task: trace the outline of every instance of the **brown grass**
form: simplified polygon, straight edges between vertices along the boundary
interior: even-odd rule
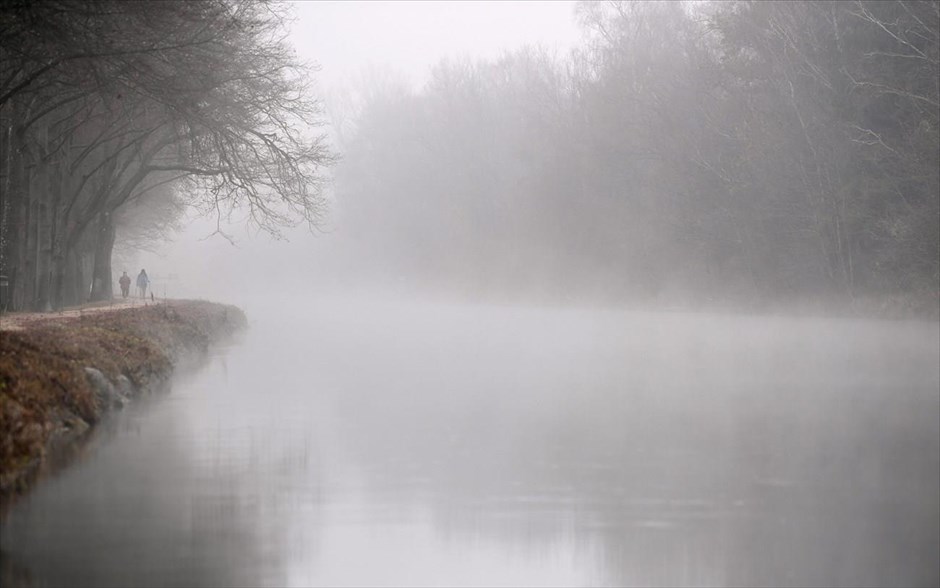
[[[126,376],[138,390],[145,390],[169,376],[175,363],[187,354],[204,351],[210,342],[231,334],[245,326],[245,315],[234,307],[199,301],[173,301],[166,305],[154,305],[32,323],[22,330],[0,332],[0,493],[5,494],[17,490],[18,483],[40,463],[52,435],[61,424],[62,415],[74,415],[89,423],[97,422],[103,411],[84,372],[83,367],[95,367],[113,381],[120,375]]]

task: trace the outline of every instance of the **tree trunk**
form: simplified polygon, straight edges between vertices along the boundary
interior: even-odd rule
[[[25,207],[24,224],[25,232],[24,239],[25,247],[22,253],[22,272],[19,278],[22,288],[22,309],[36,310],[37,291],[36,268],[38,245],[38,210],[39,206],[38,199],[32,191],[31,171],[27,170],[24,174],[24,184],[23,189],[25,197]]]
[[[109,213],[99,213],[97,221],[91,294],[90,300],[95,301],[110,300],[112,296],[112,284],[111,257],[116,233]]]
[[[0,307],[7,311],[18,310],[22,308],[23,295],[21,278],[25,251],[23,246],[26,234],[27,202],[23,192],[22,179],[23,175],[22,160],[13,154],[12,129],[5,129],[3,148],[3,161],[2,168],[4,175],[0,190],[2,190],[2,202],[0,210],[0,275],[4,276],[7,285],[2,291],[3,300],[0,300]]]
[[[51,292],[52,260],[51,225],[50,205],[46,202],[40,201],[38,205],[37,228],[37,243],[36,254],[37,258],[36,269],[36,310],[47,312],[52,310]]]

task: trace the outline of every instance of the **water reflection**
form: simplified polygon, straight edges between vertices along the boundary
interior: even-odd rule
[[[244,585],[283,584],[283,524],[256,525],[271,514],[270,497],[262,476],[270,465],[266,462],[254,470],[241,467],[238,444],[221,460],[205,459],[213,452],[213,431],[187,418],[200,391],[197,378],[196,387],[178,386],[169,396],[147,398],[102,425],[91,448],[94,454],[42,485],[30,497],[16,506],[2,527],[5,559],[30,572],[24,585],[135,586]]]
[[[115,584],[440,585],[932,585],[940,581],[936,554],[940,544],[940,424],[940,374],[937,325],[572,311],[403,305],[358,307],[331,304],[303,318],[250,309],[256,321],[245,340],[150,406],[136,406],[119,419],[120,428],[92,457],[48,484],[13,512],[3,528],[5,557],[44,583]]]

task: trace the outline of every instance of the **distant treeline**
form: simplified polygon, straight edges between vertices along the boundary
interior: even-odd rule
[[[310,70],[297,63],[284,37],[285,4],[260,0],[169,0],[146,2],[115,0],[6,0],[0,4],[0,300],[0,309],[48,309],[112,296],[111,257],[117,231],[138,245],[161,236],[188,204],[221,219],[236,209],[262,229],[273,232],[299,218],[316,224],[323,207],[318,170],[332,159],[321,140],[308,131],[318,120],[318,105],[307,96]]]
[[[566,56],[529,47],[494,61],[446,61],[435,67],[428,85],[416,92],[395,81],[374,79],[334,113],[344,154],[336,189],[345,225],[369,232],[361,247],[388,276],[408,275],[489,294],[533,291],[616,300],[761,305],[812,300],[936,307],[940,244],[940,144],[938,140],[940,8],[939,2],[587,2],[576,11],[586,36],[583,45]]]

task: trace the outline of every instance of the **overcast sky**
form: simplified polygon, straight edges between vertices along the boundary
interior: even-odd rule
[[[574,21],[574,1],[492,1],[442,2],[433,1],[389,2],[325,2],[301,1],[295,3],[297,20],[292,29],[292,39],[301,58],[318,62],[323,67],[318,77],[321,90],[328,91],[344,80],[354,77],[367,66],[389,67],[403,74],[419,85],[425,81],[428,67],[445,57],[493,57],[526,44],[539,44],[565,52],[573,46],[581,35]]]

